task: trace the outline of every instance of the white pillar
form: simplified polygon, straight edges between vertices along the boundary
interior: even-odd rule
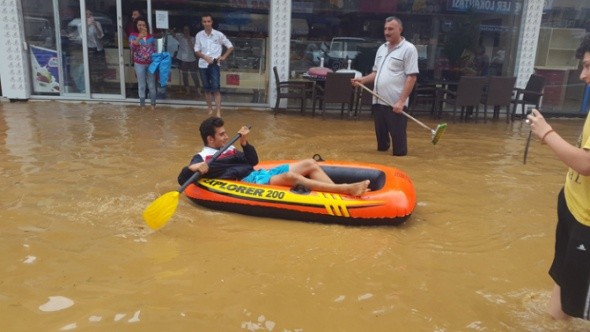
[[[270,23],[269,35],[270,45],[268,45],[270,52],[270,63],[268,75],[269,79],[268,98],[268,103],[270,107],[274,107],[276,100],[276,85],[274,75],[272,68],[276,66],[281,80],[287,80],[289,76],[290,43],[291,35],[291,18],[292,0],[271,0],[270,15]],[[285,107],[286,100],[282,100],[281,107]]]
[[[530,76],[534,71],[534,66],[537,49],[539,33],[541,25],[542,16],[545,0],[525,0],[522,10],[522,15],[521,26],[518,45],[517,46],[515,70],[514,73],[517,78],[516,85],[518,87],[524,87],[526,84]]]
[[[28,62],[28,50],[25,41],[23,18],[22,9],[20,0],[4,0],[0,2],[0,20],[2,27],[0,30],[0,60],[0,76],[3,96],[10,99],[29,99],[31,93],[30,78],[31,77]]]

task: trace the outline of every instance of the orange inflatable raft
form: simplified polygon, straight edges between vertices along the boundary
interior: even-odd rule
[[[202,178],[198,182],[187,187],[184,193],[195,203],[208,208],[256,216],[316,222],[352,225],[393,225],[402,223],[410,216],[416,204],[415,191],[411,180],[402,170],[377,164],[327,161],[323,161],[319,164],[335,183],[350,183],[369,179],[371,190],[360,197],[325,192],[311,191],[301,188],[295,188],[267,185],[260,185],[231,180]],[[255,168],[269,168],[293,161],[274,161],[272,162],[262,162]]]

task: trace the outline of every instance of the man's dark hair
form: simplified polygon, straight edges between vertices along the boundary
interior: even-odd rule
[[[200,131],[201,137],[206,147],[207,145],[207,137],[211,136],[214,137],[216,133],[216,128],[218,128],[224,126],[224,122],[222,118],[216,117],[210,117],[202,122],[200,126]]]
[[[212,18],[211,19],[213,23],[214,21],[214,19],[212,15],[208,13],[203,14],[201,15],[201,19],[205,18],[206,17]]]
[[[580,45],[576,51],[576,58],[581,59],[583,58],[585,53],[590,52],[590,34],[587,34]]]

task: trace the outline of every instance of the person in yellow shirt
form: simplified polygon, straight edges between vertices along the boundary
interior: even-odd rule
[[[590,320],[590,113],[586,118],[582,133],[576,146],[572,145],[562,138],[547,122],[539,111],[534,109],[527,117],[530,124],[532,133],[551,149],[555,154],[569,169],[567,173],[564,186],[558,196],[556,239],[554,259],[549,271],[550,275],[555,282],[548,309],[549,314],[556,319],[566,319],[570,317],[575,317]],[[577,50],[576,55],[582,62],[582,70],[579,78],[587,84],[590,84],[590,35],[587,35]]]

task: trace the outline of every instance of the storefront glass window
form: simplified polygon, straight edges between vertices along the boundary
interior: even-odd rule
[[[28,44],[29,56],[31,60],[31,73],[32,91],[35,94],[50,95],[59,95],[64,83],[64,79],[60,77],[55,28],[55,24],[53,12],[53,5],[51,1],[29,1],[22,2],[24,18],[25,39]]]
[[[86,14],[81,18],[79,0],[56,0],[52,1],[22,0],[24,17],[25,37],[29,47],[32,77],[32,93],[38,95],[50,95],[77,96],[98,93],[116,95],[121,95],[120,81],[119,58],[116,22],[116,0],[108,0],[99,2],[88,1],[86,5]],[[93,37],[84,39],[82,24],[90,22],[85,30]],[[84,58],[84,44],[88,49],[88,62]],[[90,90],[88,88],[86,79],[89,73]]]
[[[181,48],[192,44],[185,33],[193,39],[197,32],[202,31],[201,20],[201,14],[211,14],[214,22],[213,27],[222,32],[229,38],[234,47],[234,51],[221,68],[221,78],[222,98],[223,102],[246,103],[266,103],[266,88],[268,84],[267,59],[268,16],[270,7],[270,1],[258,0],[244,0],[212,1],[192,0],[182,1],[152,0],[152,25],[155,33],[162,38],[165,49],[173,56],[173,64],[165,96],[158,96],[160,98],[203,101],[200,88],[195,87],[200,82],[193,65],[183,64],[180,58],[185,51]],[[168,27],[158,27],[156,15],[157,11],[167,16]],[[131,7],[124,7],[124,12],[131,13]]]
[[[292,15],[291,70],[299,74],[306,72],[310,67],[318,66],[323,58],[325,66],[336,70],[348,65],[348,60],[352,60],[351,67],[365,74],[371,71],[376,50],[384,41],[383,30],[385,18],[389,16],[396,16],[403,21],[404,29],[403,36],[417,47],[419,52],[420,80],[448,79],[455,80],[464,75],[511,75],[514,69],[515,43],[517,39],[522,5],[521,0],[493,0],[477,2],[442,0],[332,0],[328,1],[293,2]]]
[[[87,90],[85,79],[86,69],[83,54],[83,47],[81,34],[79,26],[76,22],[80,22],[80,2],[75,0],[58,0],[59,13],[55,16],[59,18],[59,24],[60,28],[59,35],[61,43],[61,50],[63,69],[63,92],[67,94],[85,94]]]
[[[543,110],[558,113],[588,112],[588,105],[583,105],[584,97],[590,95],[590,91],[579,79],[579,60],[575,58],[575,51],[583,38],[590,30],[590,1],[573,1],[554,0],[545,2],[535,64],[535,72],[545,77],[546,81],[543,99]]]

